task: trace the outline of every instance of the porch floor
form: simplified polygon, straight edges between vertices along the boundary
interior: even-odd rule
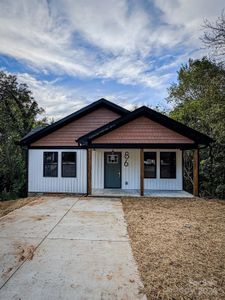
[[[110,196],[121,197],[125,196],[134,197],[140,197],[140,193],[139,189],[93,189],[92,192],[92,196]],[[193,195],[183,190],[177,191],[171,191],[151,190],[145,190],[144,196],[149,197],[168,197],[175,198],[173,197],[182,198],[191,198],[194,196]]]

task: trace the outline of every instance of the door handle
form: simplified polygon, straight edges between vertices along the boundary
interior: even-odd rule
[[[120,172],[119,170],[118,175],[120,178]]]

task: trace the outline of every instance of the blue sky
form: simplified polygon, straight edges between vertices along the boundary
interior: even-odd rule
[[[157,106],[168,109],[168,105],[165,100],[167,89],[176,79],[176,73],[182,63],[186,63],[189,57],[196,58],[201,57],[208,52],[202,48],[199,38],[203,32],[202,26],[204,18],[214,21],[220,14],[225,5],[223,0],[110,0],[20,0],[0,0],[0,69],[16,74],[21,82],[27,83],[33,93],[36,100],[46,111],[45,115],[56,120],[102,97],[110,100],[129,109],[134,106],[149,105],[153,108]]]

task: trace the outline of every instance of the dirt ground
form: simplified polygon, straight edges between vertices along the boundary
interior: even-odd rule
[[[132,248],[142,279],[148,299],[183,299],[210,300],[225,299],[225,201],[197,199],[176,199],[158,198],[126,199],[122,199],[126,220],[128,224],[128,232],[131,239]]]
[[[6,215],[12,211],[21,207],[37,199],[37,197],[26,197],[28,198],[23,198],[15,200],[1,201],[0,202],[0,217]]]

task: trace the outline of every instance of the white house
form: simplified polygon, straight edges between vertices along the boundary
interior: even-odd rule
[[[151,191],[183,191],[183,169],[182,156],[183,150],[194,149],[194,194],[198,195],[198,157],[199,149],[202,145],[207,146],[212,140],[207,136],[180,123],[147,107],[143,106],[131,112],[105,99],[101,99],[80,110],[46,127],[33,130],[21,140],[20,144],[28,149],[28,193],[67,193],[94,194],[109,191],[137,193],[141,195],[146,195]]]

